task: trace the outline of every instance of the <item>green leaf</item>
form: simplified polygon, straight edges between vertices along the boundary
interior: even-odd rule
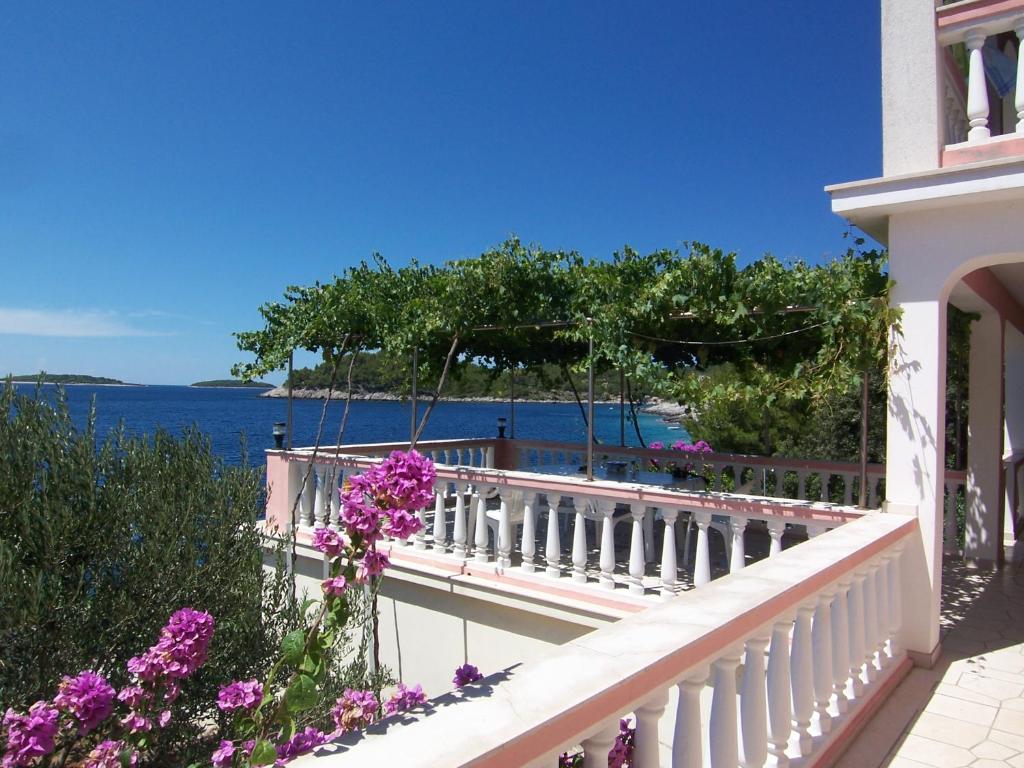
[[[292,713],[308,710],[316,704],[317,700],[316,684],[312,678],[305,674],[300,674],[285,692],[285,701],[288,711]]]
[[[281,647],[282,653],[287,663],[294,665],[300,664],[303,658],[306,638],[306,632],[302,629],[296,629],[284,636],[281,642]]]
[[[251,765],[255,766],[272,765],[277,759],[277,753],[273,744],[265,740],[259,740],[256,744],[250,757],[250,761]]]

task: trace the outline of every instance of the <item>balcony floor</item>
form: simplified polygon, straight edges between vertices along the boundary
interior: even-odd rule
[[[948,559],[943,570],[942,657],[932,670],[916,669],[905,679],[836,764],[837,768],[874,768],[879,765],[894,768],[955,768],[969,765],[978,768],[1024,768],[1024,548],[1019,542],[1011,562],[1000,570],[972,569]]]

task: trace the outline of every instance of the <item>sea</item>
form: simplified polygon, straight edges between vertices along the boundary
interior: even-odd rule
[[[64,387],[70,414],[78,426],[84,426],[91,408],[95,408],[97,430],[100,437],[122,423],[129,432],[139,435],[151,434],[158,426],[177,434],[193,425],[209,437],[213,450],[229,464],[241,463],[245,444],[248,462],[262,465],[263,451],[274,446],[273,423],[286,421],[287,399],[260,397],[262,390],[243,388],[207,388],[165,385],[129,386],[68,385]],[[499,416],[506,418],[511,436],[511,416],[509,403],[439,401],[421,440],[496,437]],[[515,403],[515,438],[586,443],[586,425],[576,403]],[[392,401],[353,401],[343,443],[408,441],[409,437],[411,404]],[[323,407],[323,400],[294,400],[294,447],[314,445]],[[597,404],[595,408],[595,434],[600,442],[618,446],[620,439],[619,405]],[[652,414],[639,414],[639,427],[646,442],[688,439],[686,431]],[[331,444],[336,440],[344,402],[331,402],[325,419],[322,443]],[[627,415],[625,442],[631,446],[641,445]],[[43,385],[42,396],[55,399],[58,390],[54,385]],[[32,393],[37,384],[17,384],[23,392]],[[421,401],[419,411],[421,415],[427,404]]]

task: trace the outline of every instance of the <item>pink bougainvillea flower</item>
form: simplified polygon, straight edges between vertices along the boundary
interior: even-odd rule
[[[385,715],[390,716],[398,713],[407,711],[426,703],[427,699],[420,684],[417,684],[411,688],[402,683],[399,683],[395,694],[384,703],[384,709]]]
[[[314,531],[313,547],[332,558],[342,555],[348,543],[341,534],[329,528],[319,528]]]
[[[138,753],[122,741],[105,740],[95,747],[86,758],[83,764],[83,768],[123,768],[121,756],[125,754],[128,766],[136,766],[138,762]]]
[[[115,690],[104,677],[91,671],[83,671],[73,678],[65,676],[60,684],[58,693],[53,702],[58,709],[74,717],[79,723],[78,731],[80,735],[88,734],[112,713]]]
[[[3,724],[7,731],[7,744],[0,764],[5,768],[19,768],[33,764],[37,758],[50,754],[54,749],[54,740],[58,730],[59,711],[48,702],[38,701],[30,707],[28,714],[19,715],[12,709],[8,709],[3,719]]]
[[[346,689],[343,694],[336,702],[335,706],[332,710],[332,715],[339,731],[346,732],[365,727],[371,724],[376,720],[379,703],[373,692],[368,690]]]
[[[348,587],[348,583],[344,576],[340,575],[336,577],[322,581],[321,586],[325,595],[336,597],[342,596]]]
[[[483,677],[476,666],[467,663],[459,667],[455,671],[453,682],[457,688],[461,688],[466,685],[482,679]]]

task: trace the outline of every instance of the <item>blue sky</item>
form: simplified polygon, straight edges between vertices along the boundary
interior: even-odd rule
[[[817,261],[845,249],[843,222],[831,214],[822,185],[880,174],[879,13],[877,3],[860,0],[749,2],[388,2],[332,2],[4,3],[0,15],[0,373],[45,370],[103,375],[145,383],[183,383],[226,375],[239,356],[230,333],[258,326],[258,304],[278,297],[286,285],[324,279],[377,250],[396,263],[468,257],[515,233],[525,240],[604,257],[626,242],[644,251],[698,239],[754,259],[765,252]]]

